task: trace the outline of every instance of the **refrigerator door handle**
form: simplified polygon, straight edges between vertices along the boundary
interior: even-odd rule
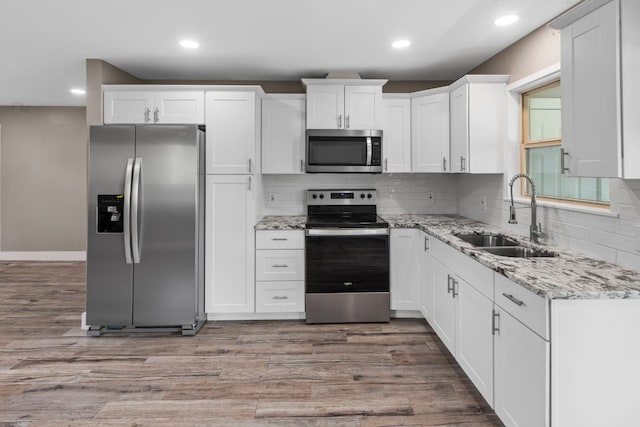
[[[133,263],[135,264],[140,263],[140,244],[138,224],[139,218],[139,204],[140,186],[142,163],[142,158],[138,157],[134,160],[131,198],[131,234],[133,257]]]
[[[131,241],[130,220],[131,192],[132,177],[134,160],[133,158],[128,158],[125,172],[124,193],[123,232],[125,261],[128,265],[132,263]]]

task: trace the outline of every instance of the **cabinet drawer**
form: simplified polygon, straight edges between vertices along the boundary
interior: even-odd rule
[[[304,249],[304,230],[258,230],[256,233],[256,249]]]
[[[304,250],[256,250],[256,281],[273,281],[304,280]]]
[[[304,301],[305,294],[303,281],[278,281],[262,282],[258,281],[256,284],[256,312],[305,312]]]
[[[495,276],[495,303],[508,312],[525,325],[546,340],[549,340],[548,309],[549,305],[546,299],[535,294],[501,275],[496,273]]]

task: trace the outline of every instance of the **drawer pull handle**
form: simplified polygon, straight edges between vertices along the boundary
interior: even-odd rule
[[[525,306],[526,308],[526,305],[523,301],[516,298],[513,295],[504,293],[502,295],[515,304],[519,306]]]
[[[289,266],[286,264],[275,264],[271,266],[274,268],[286,268]]]
[[[275,300],[288,300],[288,297],[286,296],[273,296],[272,299]]]
[[[273,238],[270,240],[275,241],[286,241],[289,239],[287,238]]]
[[[494,335],[499,334],[500,330],[499,322],[500,318],[500,313],[493,309],[492,314],[492,335]]]

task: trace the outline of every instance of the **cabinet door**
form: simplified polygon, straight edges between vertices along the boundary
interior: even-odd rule
[[[413,99],[411,108],[412,112],[411,124],[412,128],[412,172],[448,172],[450,168],[449,161],[449,93],[442,93]]]
[[[378,129],[382,128],[383,124],[382,116],[383,112],[382,97],[382,86],[345,86],[344,95],[345,129]]]
[[[245,313],[254,311],[254,232],[253,227],[255,218],[252,176],[226,176],[208,175],[207,180],[206,197],[205,281],[206,313]]]
[[[104,91],[104,109],[103,116],[105,124],[114,124],[118,123],[127,124],[137,124],[152,123],[152,111],[154,107],[154,94],[149,92]]]
[[[299,174],[304,173],[304,163],[305,119],[306,103],[305,99],[288,99],[266,99],[262,101],[262,173],[269,174]]]
[[[344,110],[344,85],[309,85],[307,88],[307,110],[306,125],[307,129],[345,129]]]
[[[564,165],[569,169],[566,173],[571,176],[602,177],[620,177],[621,173],[620,103],[618,97],[620,93],[620,81],[619,58],[620,46],[618,6],[617,2],[613,1],[580,19],[561,31],[562,90],[562,144],[567,153]]]
[[[256,168],[255,161],[256,129],[256,95],[251,92],[208,92],[205,97],[206,109],[206,168],[207,174],[247,174],[254,173]]]
[[[383,147],[383,171],[391,173],[398,172],[411,172],[411,103],[409,99],[384,99],[384,108]]]
[[[420,309],[425,319],[431,324],[433,320],[434,295],[433,282],[433,271],[432,260],[429,247],[430,243],[430,237],[425,233],[421,231],[420,236],[422,243],[422,248],[420,248],[420,285]]]
[[[453,274],[436,259],[432,257],[433,289],[434,303],[432,327],[450,352],[455,355],[456,310],[456,301],[452,292],[452,286]]]
[[[419,300],[420,296],[419,289],[420,274],[419,251],[420,238],[418,229],[392,229],[390,236],[390,278],[391,310],[419,310]]]
[[[463,280],[456,277],[458,297],[456,331],[456,360],[488,403],[493,407],[493,347],[492,318],[493,302]]]
[[[495,411],[503,423],[508,427],[537,427],[549,425],[548,385],[549,379],[548,361],[549,357],[549,344],[505,311],[495,307],[499,315],[499,330],[494,337],[495,377]]]
[[[204,103],[204,92],[190,91],[185,92],[160,92],[155,94],[155,106],[153,112],[153,122],[161,124],[205,124]]]
[[[450,140],[451,146],[451,172],[468,172],[467,167],[469,156],[468,151],[469,134],[468,83],[452,91],[450,95],[450,122],[451,136]]]

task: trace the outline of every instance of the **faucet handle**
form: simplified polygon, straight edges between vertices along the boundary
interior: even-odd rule
[[[510,224],[517,224],[518,222],[516,218],[516,210],[514,206],[512,204],[510,207],[510,218],[508,222]]]

